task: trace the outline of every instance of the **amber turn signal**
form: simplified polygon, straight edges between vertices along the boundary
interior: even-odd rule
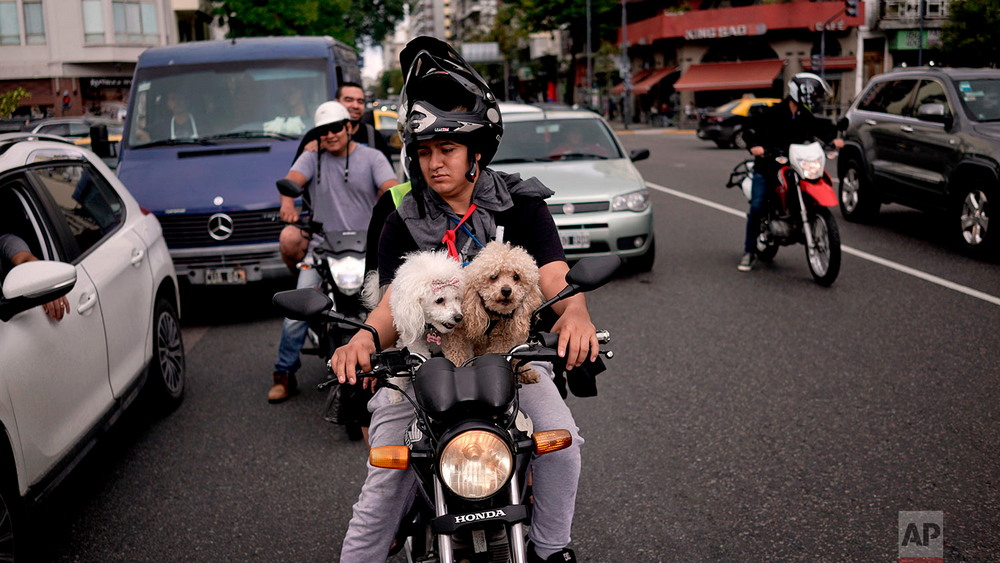
[[[541,455],[564,449],[568,447],[572,444],[572,437],[569,431],[561,429],[559,430],[541,431],[533,434],[532,437],[534,444],[534,454]]]
[[[370,449],[369,462],[372,466],[390,469],[397,469],[404,470],[408,468],[409,464],[409,449],[405,446],[384,446]]]

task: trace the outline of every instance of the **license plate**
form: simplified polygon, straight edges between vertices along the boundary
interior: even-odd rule
[[[577,231],[571,230],[569,231],[560,231],[560,237],[562,245],[564,249],[585,249],[590,247],[590,236],[588,232],[584,231]]]
[[[242,268],[217,268],[215,269],[206,269],[205,274],[205,281],[206,285],[239,285],[246,284],[246,271]]]

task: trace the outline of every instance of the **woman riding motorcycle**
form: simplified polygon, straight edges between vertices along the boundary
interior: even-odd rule
[[[566,264],[555,225],[543,199],[553,193],[535,179],[524,180],[486,168],[498,148],[503,129],[497,101],[483,79],[449,45],[431,37],[420,37],[410,42],[400,55],[405,81],[401,103],[405,160],[414,186],[386,221],[378,247],[381,285],[389,283],[407,251],[440,249],[449,231],[448,246],[464,261],[472,258],[485,243],[496,237],[526,248],[540,266],[542,292],[548,299],[565,287]],[[534,515],[530,535],[529,561],[577,561],[568,547],[580,468],[580,438],[573,417],[553,382],[550,366],[539,383],[522,386],[519,406],[532,418],[535,430],[567,428],[573,435],[572,447],[533,460]],[[367,563],[386,560],[397,527],[418,487],[413,472],[370,467],[343,545],[342,563]],[[595,331],[582,293],[556,305],[560,318],[551,330],[560,334],[558,349],[570,368],[595,360],[599,349]],[[391,402],[384,388],[368,404],[373,415],[370,433],[372,447],[403,444],[404,432],[414,413],[408,402]],[[370,354],[376,350],[370,333],[361,331],[331,358],[331,367],[340,381],[354,381],[357,370],[370,371]],[[388,305],[391,287],[366,322],[378,330],[384,348],[392,345],[397,339]],[[465,216],[465,229],[455,227]]]

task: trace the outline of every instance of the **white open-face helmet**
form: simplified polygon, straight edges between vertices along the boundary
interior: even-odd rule
[[[337,101],[328,101],[319,105],[316,110],[314,116],[314,128],[318,128],[332,123],[341,122],[350,120],[350,115],[348,109],[341,103]]]
[[[830,86],[818,75],[811,73],[802,72],[794,75],[788,83],[788,94],[791,99],[811,112],[816,113],[822,110],[823,102],[832,92]]]

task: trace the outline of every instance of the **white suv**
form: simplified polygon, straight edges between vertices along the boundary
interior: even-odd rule
[[[174,269],[156,216],[141,208],[105,164],[91,152],[56,138],[17,133],[0,135],[0,234],[13,233],[22,239],[39,260],[1,268],[0,327],[0,556],[7,557],[25,547],[16,542],[24,527],[24,507],[41,499],[60,481],[143,388],[166,409],[178,405],[184,393],[185,363],[179,319],[179,293]],[[40,305],[63,296],[68,300],[70,312],[59,321],[51,320]]]

